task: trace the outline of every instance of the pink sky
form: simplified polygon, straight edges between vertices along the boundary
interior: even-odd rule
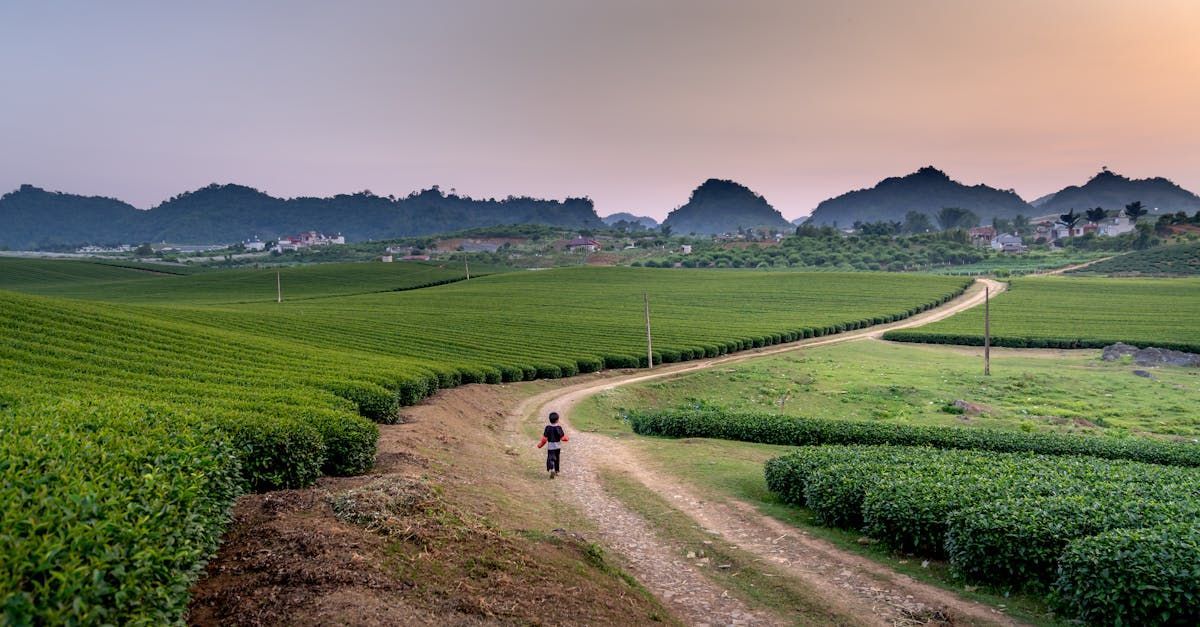
[[[143,207],[210,182],[239,182],[282,196],[321,195],[362,190],[401,195],[435,184],[474,196],[591,196],[600,214],[629,211],[661,218],[706,177],[733,178],[760,192],[789,218],[805,214],[823,199],[932,163],[962,182],[1014,188],[1028,199],[1082,182],[1104,166],[1131,177],[1164,176],[1196,191],[1200,182],[1200,1],[1040,0],[785,2],[622,1],[618,2],[448,0],[441,2],[363,2],[49,3],[0,5],[0,191],[25,183],[79,193],[116,196]]]

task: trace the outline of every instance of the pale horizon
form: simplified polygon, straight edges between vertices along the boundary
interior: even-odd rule
[[[963,184],[1013,188],[1027,201],[1084,182],[1105,167],[1130,178],[1165,177],[1195,192],[1200,184],[1200,3],[1168,0],[1147,4],[1058,0],[1049,2],[616,2],[489,2],[316,4],[215,2],[197,6],[68,3],[0,6],[0,68],[6,77],[6,96],[0,103],[0,193],[26,183],[61,192],[117,197],[142,209],[212,182],[246,184],[278,197],[323,196],[364,190],[400,196],[434,185],[473,197],[591,197],[600,216],[625,211],[661,219],[706,178],[732,179],[760,193],[789,219],[806,215],[827,198],[932,164]]]

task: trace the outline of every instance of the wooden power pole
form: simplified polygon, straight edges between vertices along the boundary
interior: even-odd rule
[[[278,269],[276,273],[277,283],[277,303],[282,303],[281,281],[280,276],[280,272]]]
[[[469,259],[465,258],[464,259],[466,277],[466,281],[470,279],[469,264]]]
[[[984,376],[990,376],[990,288],[985,285],[985,304],[984,337]]]
[[[650,311],[648,297],[648,293],[644,293],[644,311],[646,328],[647,346],[648,368],[653,368],[652,338],[651,332]]]

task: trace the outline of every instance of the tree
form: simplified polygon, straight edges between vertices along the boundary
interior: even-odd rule
[[[1012,221],[1004,218],[994,217],[992,223],[993,227],[997,233],[1007,233],[1013,230]]]
[[[1147,214],[1148,210],[1144,208],[1141,201],[1135,201],[1126,205],[1124,211],[1125,215],[1133,222],[1136,224],[1139,218]]]
[[[1104,220],[1107,216],[1107,211],[1102,207],[1096,207],[1096,208],[1087,210],[1086,215],[1089,222],[1094,223],[1098,223]]]
[[[927,233],[935,230],[928,216],[924,213],[913,211],[908,211],[905,216],[904,225],[904,232],[911,234],[923,233]]]
[[[1013,228],[1016,233],[1022,235],[1027,235],[1030,231],[1030,223],[1029,218],[1019,213],[1013,220],[1012,223]]]
[[[664,237],[670,237],[672,232],[672,226],[665,224],[660,226],[660,231]]]
[[[956,207],[945,207],[940,210],[937,215],[937,219],[943,230],[960,229],[970,228],[978,225],[979,219],[977,215],[969,210]]]
[[[1075,209],[1073,208],[1067,213],[1058,215],[1058,222],[1067,227],[1067,238],[1072,237],[1075,230],[1075,225],[1078,225],[1081,216],[1075,213]]]
[[[151,255],[155,252],[149,243],[143,243],[134,250],[135,254],[141,256],[146,256]]]
[[[1132,243],[1133,249],[1141,250],[1152,247],[1158,243],[1158,239],[1153,237],[1155,228],[1149,224],[1141,223],[1143,224],[1136,224],[1136,234]]]

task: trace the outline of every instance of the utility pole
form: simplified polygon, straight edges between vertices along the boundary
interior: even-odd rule
[[[281,281],[280,276],[280,272],[278,269],[276,273],[277,285],[277,303],[282,303]]]
[[[647,346],[648,368],[653,368],[652,338],[651,332],[650,311],[648,297],[648,293],[644,292],[644,307],[647,342]]]
[[[469,262],[468,258],[464,257],[466,280],[470,280]]]
[[[990,376],[990,288],[985,284],[985,304],[984,337],[984,376]]]

